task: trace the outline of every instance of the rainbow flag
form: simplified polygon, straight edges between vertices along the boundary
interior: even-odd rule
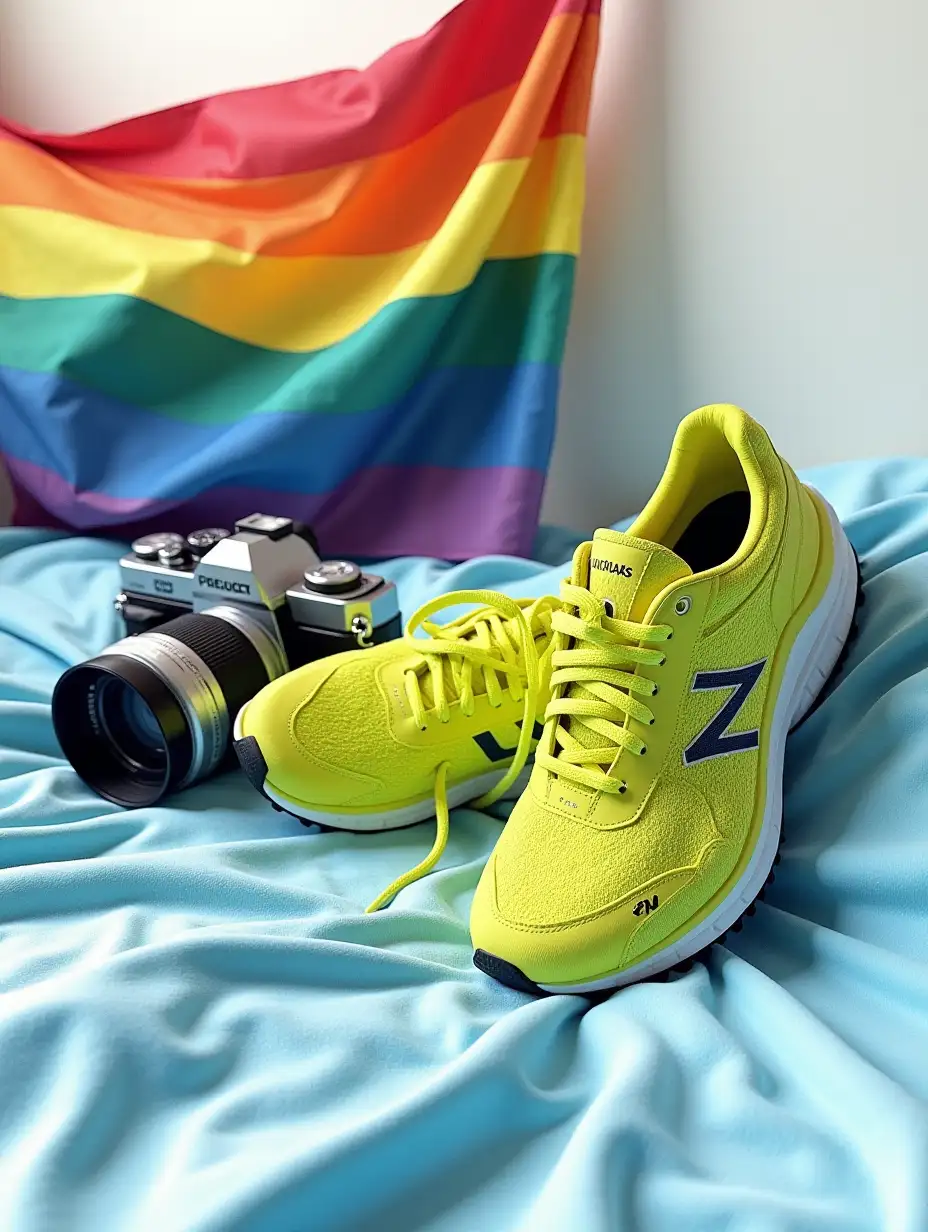
[[[585,135],[598,32],[598,0],[466,0],[423,36],[395,47],[363,71],[335,71],[280,85],[225,94],[74,136],[50,135],[0,123],[0,446],[15,486],[17,520],[125,535],[154,526],[184,531],[262,510],[313,522],[326,552],[367,556],[426,553],[454,560],[489,552],[527,553],[531,548],[554,431],[555,407],[582,215]]]

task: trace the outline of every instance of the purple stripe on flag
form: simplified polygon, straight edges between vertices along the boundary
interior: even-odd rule
[[[123,539],[156,528],[186,532],[205,525],[227,525],[255,510],[293,517],[313,524],[325,555],[401,556],[420,555],[459,560],[486,554],[530,555],[545,479],[540,471],[521,467],[454,468],[383,466],[360,471],[350,481],[331,493],[307,495],[244,487],[220,487],[175,506],[172,502],[119,499],[91,492],[77,492],[56,473],[12,458],[7,459],[15,494],[15,520],[18,525],[63,526],[73,530],[102,532]]]

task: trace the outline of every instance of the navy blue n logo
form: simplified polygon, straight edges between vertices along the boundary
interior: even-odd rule
[[[517,744],[509,748],[504,748],[489,731],[474,736],[473,738],[487,758],[492,762],[502,761],[510,758],[516,753]],[[537,740],[541,738],[544,729],[542,724],[536,720],[533,726],[532,739]],[[523,721],[519,720],[516,725],[521,727]]]
[[[748,698],[765,668],[766,658],[752,664],[739,668],[695,673],[691,691],[708,691],[728,688],[734,690],[724,704],[708,724],[684,750],[683,763],[688,766],[712,758],[757,748],[759,744],[759,729],[740,732],[727,732]]]

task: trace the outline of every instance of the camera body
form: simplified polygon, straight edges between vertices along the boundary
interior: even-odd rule
[[[147,633],[183,614],[222,608],[240,608],[264,626],[284,657],[286,671],[325,656],[372,645],[398,637],[402,630],[395,587],[381,577],[363,572],[359,567],[347,561],[321,561],[312,531],[288,518],[256,513],[236,522],[234,534],[218,528],[207,528],[183,537],[172,532],[149,534],[133,542],[132,551],[119,561],[122,590],[114,602],[130,635]]]

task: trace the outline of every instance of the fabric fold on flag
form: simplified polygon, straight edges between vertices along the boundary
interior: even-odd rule
[[[263,509],[313,521],[326,552],[361,555],[429,554],[455,559],[488,552],[529,552],[553,440],[557,393],[583,209],[584,147],[599,20],[596,0],[538,0],[513,7],[494,0],[466,0],[424,35],[395,47],[370,66],[204,99],[87,133],[55,136],[0,122],[0,445],[14,482],[17,519],[121,535],[155,524],[185,530]]]

